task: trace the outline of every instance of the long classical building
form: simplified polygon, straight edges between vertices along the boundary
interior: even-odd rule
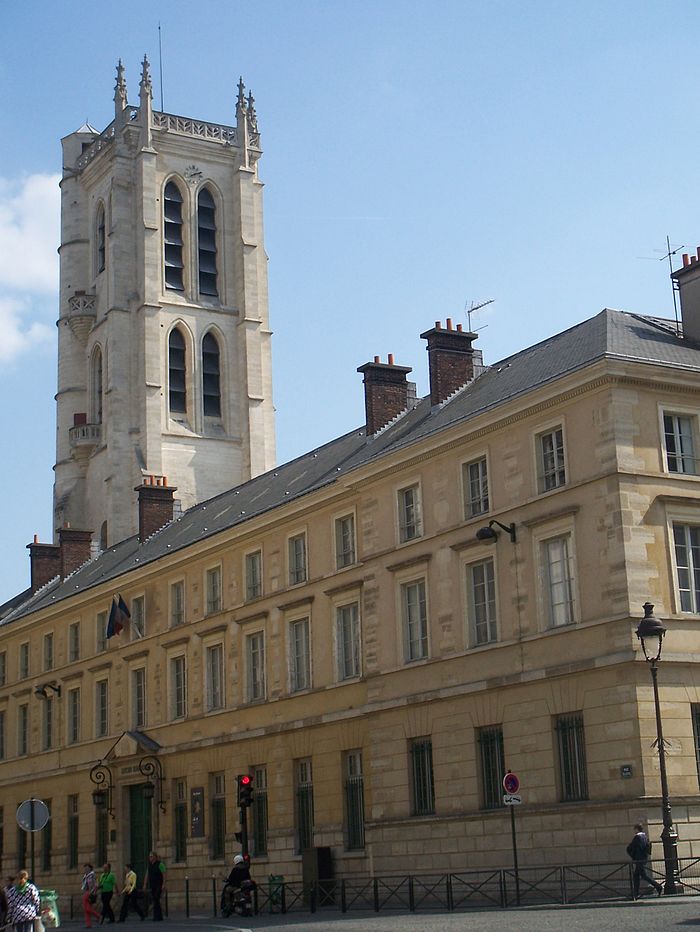
[[[226,869],[239,847],[236,775],[252,774],[255,791],[249,826],[254,872],[300,878],[310,849],[322,850],[338,876],[462,870],[510,864],[510,821],[501,783],[507,769],[520,776],[519,847],[521,865],[622,860],[633,822],[647,820],[654,838],[660,830],[660,785],[651,681],[634,632],[648,600],[669,626],[659,676],[673,810],[682,856],[699,856],[700,615],[700,263],[693,257],[677,274],[683,323],[607,309],[588,320],[499,362],[483,361],[472,333],[439,321],[425,332],[431,394],[417,401],[407,367],[378,357],[362,366],[366,423],[287,464],[267,470],[181,512],[174,480],[146,470],[121,503],[138,532],[105,545],[96,526],[62,526],[56,544],[30,543],[32,587],[0,608],[0,803],[3,870],[27,861],[27,835],[14,824],[17,804],[32,796],[46,801],[52,817],[38,839],[37,880],[69,890],[83,861],[133,862],[141,872],[147,850],[154,846],[168,863],[171,895]],[[108,637],[108,614],[116,596],[130,609],[123,630]],[[167,215],[158,228],[165,243]]]

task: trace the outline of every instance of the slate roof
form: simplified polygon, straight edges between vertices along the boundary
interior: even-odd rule
[[[488,367],[477,378],[440,405],[431,407],[429,395],[373,437],[366,437],[363,426],[206,502],[196,505],[142,544],[134,536],[110,548],[63,580],[55,579],[30,597],[17,596],[0,609],[0,626],[104,582],[236,525],[332,483],[354,469],[414,443],[605,358],[654,363],[700,372],[700,349],[684,341],[673,321],[606,309],[594,317]]]

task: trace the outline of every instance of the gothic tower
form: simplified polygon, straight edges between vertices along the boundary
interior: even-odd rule
[[[129,105],[121,60],[117,68],[114,121],[101,133],[86,124],[63,140],[63,156],[56,457],[54,496],[55,527],[70,526],[95,532],[104,548],[137,531],[137,488],[147,476],[165,476],[183,510],[274,466],[275,452],[266,258],[263,242],[262,186],[256,169],[261,152],[254,101],[239,82],[235,127],[153,111],[148,60],[143,60],[138,106]]]

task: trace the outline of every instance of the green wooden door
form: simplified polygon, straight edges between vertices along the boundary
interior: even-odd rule
[[[148,855],[152,847],[151,810],[152,801],[144,796],[144,784],[129,786],[130,838],[130,862],[136,872],[138,886],[142,887],[148,862]],[[117,876],[121,876],[121,872],[117,872]]]

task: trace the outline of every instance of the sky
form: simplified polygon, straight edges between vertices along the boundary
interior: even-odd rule
[[[427,394],[427,353],[419,334],[448,317],[467,325],[466,307],[493,300],[471,318],[487,365],[611,307],[672,318],[674,312],[664,243],[695,249],[700,240],[696,165],[700,144],[697,3],[561,1],[515,0],[201,0],[120,0],[120,4],[26,0],[5,4],[0,49],[0,480],[5,495],[0,537],[0,604],[29,585],[29,540],[51,540],[55,418],[60,139],[87,120],[101,130],[112,119],[115,64],[123,58],[131,103],[137,101],[140,62],[146,52],[153,63],[154,107],[160,109],[158,27],[161,23],[164,110],[233,125],[239,74],[255,97],[264,153],[258,168],[265,185],[265,237],[269,271],[278,462],[284,462],[364,423],[362,376],[355,369],[377,355],[410,367],[420,395]]]

